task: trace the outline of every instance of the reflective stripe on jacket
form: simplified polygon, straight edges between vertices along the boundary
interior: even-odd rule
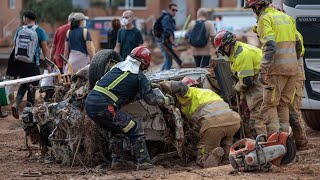
[[[259,48],[237,41],[235,45],[233,53],[230,55],[231,69],[232,71],[237,73],[237,76],[241,79],[245,77],[257,75],[260,69],[260,64],[262,57],[262,52]]]
[[[230,108],[228,104],[224,102],[220,96],[214,92],[208,89],[204,89],[189,87],[187,94],[182,97],[176,96],[181,104],[181,110],[183,114],[194,121],[198,125],[201,127],[201,132],[210,127],[217,127],[231,125],[239,123],[238,120],[234,120],[233,118],[229,119],[217,118],[216,117],[224,116],[228,113],[232,113],[233,112]]]
[[[181,110],[184,115],[188,117],[191,117],[192,115],[199,107],[211,102],[216,101],[222,101],[223,103],[223,100],[219,95],[215,93],[211,90],[207,89],[202,89],[193,87],[189,87],[187,94],[182,97],[178,96],[177,97],[179,101],[181,104]]]
[[[257,32],[262,43],[263,57],[261,64],[261,71],[266,73],[269,75],[296,75],[298,72],[298,67],[296,49],[296,41],[298,41],[298,36],[296,36],[296,28],[294,22],[292,22],[292,18],[284,13],[274,9],[275,8],[267,7],[258,18]]]
[[[240,85],[244,85],[243,82],[243,78],[245,77],[249,77],[249,76],[253,78],[254,84],[251,88],[244,92],[243,92],[246,98],[249,109],[252,110],[257,105],[261,102],[263,94],[263,88],[261,84],[258,80],[258,75],[260,68],[260,64],[262,57],[262,50],[254,46],[253,46],[240,42],[237,41],[234,48],[234,52],[230,55],[231,69],[232,71],[237,73],[238,78],[239,76],[239,81]]]

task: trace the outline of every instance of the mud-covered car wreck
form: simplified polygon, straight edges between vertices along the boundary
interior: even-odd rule
[[[50,161],[63,164],[69,166],[82,165],[88,167],[110,162],[108,146],[108,132],[96,126],[84,112],[84,101],[90,88],[92,88],[96,80],[100,79],[110,68],[113,64],[113,61],[121,61],[120,56],[115,52],[111,50],[102,50],[97,53],[89,66],[82,69],[81,76],[74,78],[72,84],[60,84],[55,86],[53,95],[45,101],[40,97],[37,104],[33,107],[24,109],[22,118],[26,135],[26,142],[28,148],[28,136],[33,144],[39,143],[41,147],[43,158]],[[150,155],[155,163],[160,163],[164,160],[178,160],[182,162],[189,162],[195,160],[197,150],[196,145],[198,141],[198,132],[192,124],[185,118],[181,115],[178,102],[173,106],[164,108],[164,107],[153,106],[149,105],[142,100],[136,100],[136,101],[123,107],[123,110],[131,114],[133,118],[141,120],[143,125]],[[158,83],[164,80],[180,80],[186,76],[190,76],[199,81],[201,87],[211,89],[221,95],[224,99],[232,107],[235,103],[235,92],[232,91],[233,79],[229,76],[233,75],[230,70],[229,63],[223,60],[217,60],[211,69],[198,68],[174,69],[156,73],[150,72],[146,73],[147,78],[151,81],[153,90],[160,95],[164,95]],[[124,142],[126,149],[129,149],[130,143]]]

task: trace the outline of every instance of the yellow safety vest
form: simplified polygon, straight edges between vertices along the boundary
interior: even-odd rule
[[[265,54],[267,42],[272,41],[276,41],[276,52],[272,59],[273,63],[268,67],[264,69],[264,64],[268,64],[268,60],[263,57],[261,64],[261,70],[265,71],[270,75],[296,75],[298,72],[298,65],[296,53],[296,41],[298,40],[298,36],[296,36],[296,29],[295,25],[292,21],[292,18],[284,13],[270,7],[267,7],[258,18],[257,32],[259,36],[260,40],[262,44],[262,49]]]
[[[262,57],[262,50],[254,46],[237,41],[235,45],[233,53],[230,55],[231,69],[232,71],[237,73],[237,76],[241,79],[245,77],[252,76],[253,76],[259,73],[260,68],[260,64]]]
[[[184,96],[183,97],[177,96],[178,99],[181,104],[181,110],[184,115],[190,118],[198,109],[207,104],[215,101],[223,103],[225,103],[221,97],[217,94],[211,90],[207,89],[202,89],[193,87],[189,87],[187,94]]]

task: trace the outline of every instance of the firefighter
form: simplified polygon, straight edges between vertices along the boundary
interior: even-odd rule
[[[292,129],[293,135],[297,148],[297,150],[302,150],[306,149],[308,142],[304,125],[303,126],[303,121],[301,113],[302,101],[303,94],[304,88],[305,75],[304,70],[303,58],[305,50],[303,44],[303,38],[301,34],[297,31],[296,32],[301,42],[302,46],[301,54],[299,60],[298,58],[299,68],[299,72],[297,76],[296,86],[295,93],[291,100],[291,103],[289,109],[289,122]],[[281,7],[274,3],[273,3],[268,6],[275,8],[277,10],[285,13],[285,12]],[[294,21],[293,18],[292,21]]]
[[[156,96],[153,92],[150,86],[150,83],[142,72],[149,67],[151,60],[151,53],[146,47],[142,46],[133,49],[127,57],[125,61],[118,63],[97,82],[93,90],[87,95],[85,107],[88,115],[96,124],[110,132],[111,136],[109,141],[112,161],[111,169],[122,169],[128,167],[129,163],[123,158],[123,135],[128,137],[132,146],[133,153],[137,161],[137,170],[153,168],[153,164],[150,159],[147,148],[143,130],[140,121],[132,118],[129,114],[121,111],[121,108],[125,105],[137,99],[143,98],[148,104],[165,106],[174,103],[172,97],[171,98],[167,96],[163,97]]]
[[[235,90],[241,93],[240,98],[241,99],[240,103],[242,108],[246,100],[250,113],[249,128],[252,136],[255,137],[259,134],[267,134],[266,129],[260,110],[263,99],[263,89],[262,85],[258,80],[258,75],[260,67],[260,63],[262,58],[262,52],[259,48],[237,41],[235,34],[231,33],[232,32],[221,30],[223,31],[218,32],[214,39],[214,45],[218,52],[224,56],[228,56],[230,60],[231,65],[231,69],[236,75],[239,80],[235,86]]]
[[[181,112],[197,127],[199,127],[200,140],[197,146],[198,150],[197,157],[197,163],[203,168],[218,166],[222,159],[228,159],[229,150],[233,142],[233,135],[236,133],[240,126],[240,118],[239,114],[231,110],[228,104],[224,102],[220,96],[214,92],[208,89],[204,89],[188,86],[194,86],[198,84],[196,81],[189,77],[185,77],[180,81],[164,81],[160,82],[161,87],[165,92],[175,95],[181,104]]]
[[[294,23],[289,16],[268,6],[272,3],[272,0],[245,0],[245,8],[252,8],[254,13],[257,15],[257,33],[262,45],[263,56],[261,62],[259,75],[259,79],[262,84],[264,84],[263,95],[263,101],[261,110],[267,129],[267,134],[270,135],[280,130],[285,132],[289,132],[289,104],[294,94],[298,71],[298,62],[301,52],[301,43],[296,33],[296,28]]]

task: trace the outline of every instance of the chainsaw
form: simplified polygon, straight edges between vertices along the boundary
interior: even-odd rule
[[[295,159],[296,155],[296,147],[293,141],[289,136],[289,133],[283,132],[278,132],[273,134],[267,139],[266,135],[258,135],[255,140],[253,139],[245,138],[238,141],[230,148],[229,160],[233,168],[238,171],[242,171],[246,172],[253,171],[269,171],[272,165],[278,166],[285,165],[291,163]]]

